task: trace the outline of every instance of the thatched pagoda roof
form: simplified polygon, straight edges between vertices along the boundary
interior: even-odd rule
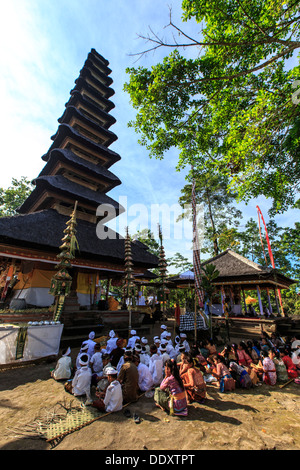
[[[53,209],[48,209],[43,211],[9,217],[0,218],[0,243],[51,252],[59,252],[59,248],[67,222],[69,217],[58,213]],[[123,237],[114,231],[109,232],[116,237],[103,240],[99,239],[96,232],[97,225],[77,218],[76,235],[79,245],[80,257],[95,260],[107,261],[124,264],[125,246]],[[134,265],[151,269],[157,267],[158,261],[157,257],[151,254],[145,245],[132,242],[132,256]]]

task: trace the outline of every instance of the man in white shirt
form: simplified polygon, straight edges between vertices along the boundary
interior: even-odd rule
[[[139,338],[136,333],[136,330],[131,330],[131,336],[128,341],[127,346],[127,348],[131,348],[134,349],[137,338],[138,340]]]
[[[116,369],[111,367],[106,370],[106,372],[109,384],[105,392],[106,393],[102,393],[96,392],[96,396],[98,397],[98,400],[93,401],[92,406],[96,408],[101,411],[112,412],[120,411],[122,409],[123,403],[122,387],[117,378],[118,373]]]
[[[151,353],[149,368],[151,374],[153,379],[154,385],[155,386],[161,385],[160,384],[163,379],[163,362],[161,357],[158,353],[157,348],[154,344],[150,348],[150,355]]]
[[[70,379],[70,378],[72,374],[72,360],[70,356],[71,350],[69,347],[67,350],[63,350],[62,353],[62,357],[59,359],[55,368],[51,373],[51,376],[56,380],[60,380],[64,379],[65,380]]]
[[[138,385],[141,392],[146,392],[152,388],[153,386],[153,380],[152,375],[147,365],[146,365],[141,362],[140,363],[140,358],[137,354],[133,357],[133,361],[137,367],[139,376]]]
[[[118,338],[113,330],[112,329],[109,333],[110,340],[109,338],[106,345],[106,350],[107,354],[110,354],[117,346],[116,344],[118,340]]]
[[[86,404],[92,404],[91,395],[91,382],[92,374],[91,370],[89,366],[89,356],[86,354],[82,354],[79,359],[80,369],[77,370],[72,381],[66,382],[65,386],[65,390],[75,396],[81,396],[86,395],[87,399]]]

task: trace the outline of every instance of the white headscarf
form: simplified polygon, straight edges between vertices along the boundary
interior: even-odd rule
[[[131,335],[136,335],[136,330],[131,330]]]
[[[115,333],[112,329],[109,333],[110,338],[114,338],[115,337]]]
[[[89,363],[89,359],[88,355],[84,353],[84,354],[81,355],[79,359],[79,364],[83,367],[88,365]],[[87,356],[87,360],[86,361],[82,360],[82,358],[85,354]]]
[[[65,353],[65,354],[62,355],[63,357],[68,356],[71,352],[71,350],[69,346],[67,350]]]
[[[95,333],[93,330],[91,333],[90,331],[89,338],[90,339],[92,339],[92,341],[95,337]]]

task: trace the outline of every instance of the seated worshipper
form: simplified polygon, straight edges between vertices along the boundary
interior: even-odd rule
[[[188,403],[195,402],[204,403],[206,396],[206,386],[203,375],[199,367],[198,361],[192,357],[191,353],[185,353],[184,357],[184,361],[187,365],[187,369],[185,373],[181,374],[182,381],[187,395]]]
[[[163,367],[164,367],[161,355],[158,354],[157,347],[153,344],[150,348],[150,360],[149,369],[152,376],[154,385],[157,386],[160,384],[163,378]]]
[[[270,341],[272,344],[274,348],[278,350],[280,346],[283,346],[283,344],[280,338],[274,333],[272,333],[271,336]]]
[[[235,382],[231,375],[229,370],[225,364],[225,360],[224,357],[219,354],[213,357],[214,368],[210,370],[211,374],[218,380],[219,384],[219,388],[220,392],[232,391],[235,390]]]
[[[133,362],[133,357],[132,353],[126,353],[125,351],[124,356],[124,363],[121,368],[120,372],[118,375],[118,381],[122,384],[123,402],[128,403],[137,401],[138,397],[138,385],[139,377],[138,370],[136,366]]]
[[[205,374],[206,373],[206,369],[205,366],[207,365],[207,361],[206,360],[201,354],[197,345],[193,345],[191,348],[190,355],[191,353],[192,358],[196,360],[201,371],[202,372]]]
[[[69,347],[68,348],[63,350],[62,352],[62,356],[58,361],[54,370],[51,371],[51,376],[56,380],[65,380],[70,379],[70,378],[72,374],[72,360],[70,356],[71,350]]]
[[[231,346],[232,345],[226,345],[220,354],[225,358],[226,364],[228,367],[230,363],[231,362],[238,362],[237,354],[234,352]]]
[[[107,341],[106,346],[106,350],[107,354],[109,354],[117,347],[116,343],[117,343],[118,338],[114,331],[112,329],[109,333],[109,338]]]
[[[133,361],[137,368],[139,377],[138,382],[139,390],[142,392],[146,392],[152,389],[154,384],[153,381],[152,375],[150,372],[149,368],[144,364],[140,362],[140,356],[138,355],[134,355],[133,357]]]
[[[255,347],[254,343],[250,340],[248,340],[246,344],[247,344],[247,346],[248,352],[252,360],[252,363],[257,364],[259,360],[260,355],[260,351]]]
[[[290,379],[299,377],[298,376],[298,371],[296,366],[293,362],[292,359],[287,350],[285,347],[280,347],[279,350],[280,356],[285,365],[285,366],[287,370],[289,380]]]
[[[90,360],[90,364],[92,371],[92,385],[96,386],[98,382],[101,377],[103,369],[103,363],[102,358],[101,345],[98,343],[96,343],[94,349],[94,353],[91,358]]]
[[[88,342],[84,342],[82,345],[80,350],[77,356],[76,361],[76,369],[80,369],[80,358],[82,354],[87,354],[89,348],[89,344],[86,343]],[[89,358],[90,360],[90,355]]]
[[[236,382],[236,384],[242,388],[244,388],[248,389],[252,387],[252,381],[247,371],[244,367],[240,365],[235,362],[231,361],[229,365],[229,369],[230,371],[232,376]]]
[[[124,349],[123,347],[125,340],[121,338],[118,338],[116,344],[116,348],[112,350],[110,354],[110,358],[111,366],[116,368],[121,358],[124,354]]]
[[[183,345],[182,344],[179,348],[179,353],[176,359],[177,364],[180,365],[182,363],[183,359],[183,355],[186,351],[185,350],[185,346]]]
[[[249,367],[253,361],[252,360],[251,356],[248,354],[248,350],[246,344],[242,341],[241,341],[238,346],[236,350],[238,360],[238,364],[244,366]]]
[[[269,356],[270,358],[273,362],[275,366],[276,374],[277,378],[277,382],[287,382],[288,380],[288,375],[286,367],[280,356],[280,354],[278,350],[274,350],[272,348],[269,352]]]
[[[159,337],[157,336],[156,335],[153,339],[153,342],[157,349],[157,354],[160,354],[160,350],[159,350],[161,343],[161,341]],[[150,348],[150,355],[151,353],[151,346]]]
[[[155,389],[154,399],[157,406],[161,408],[161,409],[170,413],[170,415],[183,416],[187,416],[188,412],[186,395],[183,382],[179,375],[178,367],[174,360],[169,360],[165,366],[165,377],[161,383],[160,386]]]
[[[186,352],[190,352],[190,348],[189,344],[187,340],[187,335],[185,333],[181,333],[180,336],[182,344],[185,346],[185,350]]]
[[[181,341],[179,336],[177,335],[174,340],[175,344],[174,348],[176,352],[176,357],[178,356],[179,352],[179,348],[181,344]]]
[[[96,408],[101,411],[112,412],[116,412],[121,410],[123,405],[123,400],[122,389],[121,385],[117,379],[118,374],[116,369],[109,367],[106,372],[108,381],[108,385],[105,392],[95,392],[98,399],[93,401],[92,406]]]
[[[138,337],[136,333],[136,330],[131,330],[130,335],[131,333],[131,336],[128,341],[127,346],[129,348],[130,348],[134,349],[136,341]]]
[[[73,379],[65,383],[64,387],[66,391],[76,396],[82,396],[86,395],[87,399],[85,404],[87,405],[92,403],[91,396],[91,390],[90,392],[92,374],[91,370],[89,366],[89,356],[86,354],[82,354],[79,359],[80,368],[76,372]]]
[[[207,359],[209,355],[209,351],[206,345],[206,341],[200,341],[199,346],[199,350],[202,356],[206,359]]]
[[[129,348],[128,346],[124,349],[124,353],[121,357],[118,363],[116,369],[117,367],[118,373],[120,373],[121,368],[124,363],[124,355],[132,354],[133,352],[132,348]]]
[[[277,376],[276,375],[276,370],[274,362],[270,359],[269,354],[267,351],[262,351],[262,355],[263,377],[263,382],[268,385],[275,385],[276,383]]]
[[[166,361],[170,359],[170,357],[168,353],[167,352],[167,345],[165,344],[161,344],[159,350],[160,350],[160,354],[163,364],[163,366],[166,362]]]
[[[144,347],[146,351],[147,354],[150,354],[150,347],[148,343],[148,340],[144,337],[142,337],[141,341],[142,347]]]
[[[208,356],[209,357],[212,359],[217,353],[217,350],[215,345],[212,339],[208,339],[206,343],[206,347],[208,350],[209,351]]]
[[[161,341],[162,342],[165,338],[167,331],[167,326],[163,324],[163,325],[160,326],[161,332],[160,337],[159,337]]]
[[[110,355],[106,353],[106,352],[102,350],[102,356],[103,370],[101,371],[97,377],[97,390],[101,392],[105,390],[108,385],[108,381],[106,372],[108,368],[111,368],[110,357]]]
[[[89,337],[87,341],[84,342],[87,344],[88,344],[88,349],[87,354],[89,355],[90,359],[94,353],[94,349],[95,343],[94,339],[95,337],[95,332],[93,331],[89,333]]]
[[[148,354],[145,346],[142,346],[142,349],[140,355],[140,362],[144,364],[149,367],[150,361],[150,353]],[[149,349],[150,351],[150,348]]]

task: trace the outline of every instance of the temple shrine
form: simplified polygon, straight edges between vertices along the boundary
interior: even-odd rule
[[[106,194],[122,182],[111,170],[112,165],[120,160],[120,155],[108,147],[118,138],[109,128],[117,121],[110,113],[114,107],[111,98],[114,94],[109,62],[92,48],[89,54],[71,92],[63,114],[58,120],[59,124],[57,131],[52,138],[53,143],[42,157],[45,164],[41,172],[33,181],[35,187],[29,196],[18,210],[18,215],[0,218],[0,241],[1,309],[9,307],[8,300],[23,303],[24,315],[28,312],[28,320],[32,319],[29,313],[36,309],[49,307],[53,304],[54,298],[49,291],[51,280],[56,272],[57,258],[66,226],[76,203],[76,236],[79,248],[71,262],[72,292],[64,310],[72,312],[92,308],[99,296],[101,280],[106,279],[121,282],[124,275],[125,251],[124,238],[107,228],[104,223],[125,211],[116,201]],[[158,259],[148,251],[147,247],[139,242],[132,242],[131,251],[134,275],[144,276],[148,269],[157,267]],[[5,321],[6,316],[11,321],[1,310],[0,320]]]

